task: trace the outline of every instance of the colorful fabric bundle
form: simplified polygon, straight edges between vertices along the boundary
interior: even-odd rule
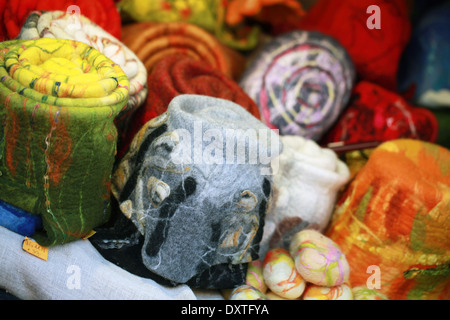
[[[266,216],[263,238],[261,244],[260,256],[264,257],[268,249],[277,248],[288,249],[292,236],[305,228],[314,229],[323,232],[328,224],[333,211],[338,191],[349,181],[349,171],[346,165],[330,149],[322,148],[313,141],[297,136],[282,136],[283,152],[272,162],[274,186],[274,198],[271,207]]]
[[[113,0],[95,0],[97,1],[86,0],[0,0],[0,41],[16,38],[30,13],[35,10],[43,10],[48,11],[57,10],[66,11],[69,13],[75,12],[74,15],[83,15],[88,18],[118,39],[121,39],[121,20],[120,15]],[[3,35],[1,30],[3,25]]]
[[[256,117],[260,117],[258,108],[253,100],[240,88],[238,84],[218,70],[212,68],[202,61],[195,60],[185,55],[170,55],[160,60],[148,78],[148,83],[149,91],[146,104],[135,112],[126,141],[119,155],[121,157],[134,136],[146,122],[165,112],[171,100],[175,97],[181,94],[196,94],[220,98],[232,101],[240,105]]]
[[[420,19],[412,34],[411,39],[404,51],[399,68],[399,91],[406,92],[412,94],[412,100],[416,103],[422,106],[432,108],[443,107],[447,108],[450,107],[450,61],[449,57],[450,53],[450,2],[443,2],[442,4],[435,7]]]
[[[129,96],[127,107],[122,110],[116,118],[115,122],[119,132],[119,145],[125,138],[125,134],[132,115],[144,102],[148,92],[147,87],[147,72],[143,64],[137,56],[121,42],[117,39],[85,17],[81,15],[78,20],[74,20],[71,14],[60,11],[35,11],[30,14],[21,31],[17,39],[24,39],[28,40],[42,38],[55,38],[72,40],[76,40],[87,44],[91,46],[119,65],[125,73],[129,81]]]
[[[141,22],[145,21],[166,23],[171,22],[181,22],[193,24],[201,28],[214,34],[222,43],[235,49],[244,50],[250,50],[256,47],[259,39],[259,28],[250,26],[239,26],[232,27],[227,25],[225,20],[227,1],[217,0],[205,0],[201,1],[193,0],[154,0],[150,1],[132,0],[120,0],[117,5],[125,19],[135,21]]]
[[[241,86],[258,105],[265,123],[270,127],[279,129],[282,135],[297,135],[317,141],[330,127],[338,117],[346,105],[350,96],[355,76],[354,67],[346,51],[331,37],[315,32],[294,31],[277,37],[267,44],[251,63],[240,81]]]
[[[296,0],[229,0],[226,9],[226,15],[225,20],[228,25],[235,26],[241,23],[245,23],[245,19],[248,18],[269,26],[271,34],[276,35],[286,32],[292,31],[299,28],[299,24],[305,13],[300,2]]]
[[[194,287],[205,288],[232,288],[245,280],[246,263],[258,258],[259,244],[262,235],[266,211],[272,196],[272,186],[270,161],[279,154],[281,146],[278,136],[239,105],[227,100],[200,95],[178,95],[171,101],[167,112],[147,122],[134,138],[129,151],[121,161],[114,173],[112,180],[112,191],[124,216],[132,221],[138,233],[145,237],[140,256],[135,261],[142,261],[148,270],[172,283],[188,283]],[[97,243],[99,247],[106,250],[115,242],[106,238]],[[132,245],[131,241],[122,241],[123,245]]]
[[[351,144],[365,142],[377,141],[381,142],[401,138],[406,138],[417,139],[432,142],[436,141],[438,134],[438,123],[434,114],[426,109],[410,105],[406,100],[396,93],[390,91],[370,82],[362,81],[355,86],[351,103],[348,107],[341,115],[336,123],[323,139],[324,144],[332,142],[345,142],[345,144]]]
[[[410,38],[411,28],[407,0],[320,0],[310,9],[300,24],[302,30],[312,30],[322,32],[335,38],[347,49],[355,65],[357,72],[361,79],[373,82],[395,91],[397,87],[397,71],[401,55]]]
[[[88,45],[76,41],[43,38],[35,40],[14,40],[0,44],[0,113],[2,120],[0,131],[0,199],[30,213],[42,215],[44,231],[36,234],[35,239],[46,246],[68,242],[83,237],[95,227],[108,219],[110,196],[110,178],[116,149],[117,131],[113,120],[127,103],[129,81],[119,66]]]
[[[214,68],[219,70],[231,78],[235,79],[239,78],[244,68],[245,62],[244,57],[237,52],[221,44],[214,36],[193,24],[175,22],[171,23],[156,23],[144,22],[142,23],[136,23],[124,26],[123,31],[123,41],[144,63],[149,74],[161,59],[169,55],[177,53],[186,55],[196,60],[200,60]]]
[[[338,244],[346,256],[351,268],[350,281],[353,286],[365,286],[368,282],[390,299],[450,299],[450,291],[450,151],[437,145],[417,140],[403,139],[386,142],[374,150],[364,168],[360,171],[339,200],[329,228],[326,234]]]

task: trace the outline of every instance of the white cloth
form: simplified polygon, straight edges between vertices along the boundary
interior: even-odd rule
[[[88,240],[80,240],[66,244],[50,247],[47,261],[42,260],[22,250],[22,244],[24,237],[5,228],[0,226],[0,287],[20,299],[29,300],[162,300],[179,300],[186,299],[193,300],[197,298],[193,291],[186,285],[182,285],[172,288],[161,286],[152,280],[136,276],[124,270],[103,258],[95,249]]]
[[[275,158],[272,162],[274,186],[274,198],[271,207],[268,211],[266,217],[263,238],[261,242],[260,258],[264,259],[265,253],[274,245],[279,247],[279,241],[274,241],[274,234],[278,232],[277,240],[289,232],[294,233],[305,227],[314,229],[323,232],[330,220],[338,192],[349,180],[350,174],[348,167],[344,162],[340,161],[336,154],[330,149],[322,148],[312,140],[297,136],[281,136],[281,141],[283,145],[283,150],[278,158]]]

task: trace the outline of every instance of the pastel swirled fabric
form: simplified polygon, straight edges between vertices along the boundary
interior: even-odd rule
[[[108,220],[110,203],[110,178],[116,150],[117,134],[114,119],[127,103],[129,82],[125,74],[119,66],[92,47],[77,41],[44,38],[35,40],[15,40],[0,43],[0,116],[3,120],[0,127],[0,199],[23,210],[42,216],[43,230],[33,235],[40,244],[47,246],[64,243],[84,237],[95,227]]]
[[[211,67],[203,61],[197,60],[182,54],[172,54],[160,60],[148,77],[148,82],[149,92],[145,105],[138,109],[134,115],[122,149],[119,151],[119,157],[123,155],[134,136],[148,121],[167,111],[167,107],[173,98],[181,94],[192,94],[201,95],[219,98],[235,102],[254,116],[259,119],[260,116],[258,108],[254,101],[241,89],[237,83],[218,70]]]
[[[57,0],[0,0],[0,41],[3,41],[16,38],[27,18],[32,11],[39,10],[51,11],[56,10],[68,11],[85,16],[114,36],[119,39],[121,38],[121,18],[118,10],[113,0]]]
[[[159,61],[168,55],[177,53],[186,55],[194,59],[202,61],[219,70],[228,76],[235,79],[239,77],[244,69],[245,61],[244,57],[237,52],[223,45],[211,34],[201,28],[189,23],[177,22],[160,23],[142,22],[124,26],[122,40],[130,49],[134,51],[150,73]]]
[[[119,65],[125,73],[129,81],[129,97],[127,105],[116,118],[116,123],[122,140],[130,120],[131,116],[145,101],[147,94],[147,71],[145,67],[138,57],[120,41],[87,18],[81,15],[75,20],[72,15],[62,11],[34,11],[30,15],[23,26],[18,38],[28,40],[42,38],[55,38],[72,40],[76,40],[88,44]]]
[[[355,77],[355,71],[351,60],[346,51],[332,38],[317,32],[294,31],[275,38],[264,47],[260,53],[255,56],[239,83],[246,93],[257,103],[264,122],[270,127],[279,129],[281,135],[297,135],[317,141],[324,135],[345,108],[350,96]]]
[[[348,144],[377,141],[381,142],[395,139],[404,138],[417,139],[431,142],[435,142],[438,136],[438,123],[435,115],[430,111],[426,109],[411,105],[397,93],[389,91],[378,85],[366,81],[362,81],[356,85],[354,89],[351,103],[341,115],[337,122],[322,140],[324,144],[335,142],[344,142]]]
[[[393,300],[420,299],[450,299],[450,293],[450,151],[438,145],[417,140],[401,139],[385,142],[374,150],[365,166],[361,169],[337,202],[337,206],[326,234],[339,245],[351,266],[350,281],[353,287],[366,285],[370,274],[367,270],[369,266],[379,267],[378,278],[379,292]],[[371,281],[378,281],[372,277]]]

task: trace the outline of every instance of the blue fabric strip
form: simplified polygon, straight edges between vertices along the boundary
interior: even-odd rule
[[[31,237],[37,230],[42,229],[42,219],[40,215],[33,214],[11,205],[1,200],[0,201],[0,225],[8,229],[21,235]]]

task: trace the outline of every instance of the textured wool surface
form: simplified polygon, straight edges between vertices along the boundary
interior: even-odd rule
[[[31,213],[42,215],[44,231],[35,236],[40,243],[48,246],[74,240],[84,236],[94,227],[106,221],[108,217],[110,193],[110,180],[116,147],[117,131],[113,119],[127,103],[129,81],[119,66],[88,45],[75,41],[47,38],[34,40],[18,40],[0,43],[0,114],[3,120],[0,129],[0,150],[1,160],[0,199]]]
[[[270,162],[281,150],[280,137],[240,106],[230,101],[201,95],[179,95],[170,102],[167,112],[148,122],[136,135],[128,152],[121,161],[112,178],[112,190],[123,214],[133,221],[138,230],[146,238],[142,250],[142,260],[146,267],[157,275],[178,283],[184,283],[210,268],[220,264],[241,265],[258,258],[259,243],[262,235],[266,210],[272,196],[272,184]],[[223,278],[221,286],[230,288],[239,283],[227,282],[227,267],[221,274],[206,274],[200,285]],[[245,281],[246,268],[241,271]]]
[[[121,20],[119,12],[113,0],[98,0],[94,1],[88,0],[0,0],[0,41],[3,41],[16,38],[30,13],[35,10],[44,10],[48,11],[57,10],[73,12],[76,16],[78,13],[87,17],[118,39],[121,37]],[[79,8],[73,7],[74,11],[70,10],[72,5]]]
[[[450,52],[450,22],[448,17],[450,16],[450,4],[448,1],[436,6],[421,17],[414,29],[410,41],[404,51],[400,62],[398,76],[399,81],[398,86],[401,92],[411,92],[413,101],[422,106],[431,108],[446,107],[450,107],[450,59],[448,59]]]
[[[274,199],[271,207],[267,213],[266,218],[263,237],[261,244],[260,254],[263,258],[268,249],[275,248],[283,248],[288,249],[292,236],[303,229],[312,228],[323,232],[329,222],[339,190],[349,181],[350,174],[347,165],[339,159],[335,153],[329,149],[322,148],[313,141],[297,136],[280,136],[283,146],[283,150],[279,157],[273,160]]]
[[[299,28],[301,19],[305,16],[306,12],[303,10],[302,5],[299,1],[295,0],[230,0],[226,8],[226,13],[225,20],[228,25],[235,26],[243,23],[248,18],[269,26],[269,30],[271,34],[275,35],[294,30]]]
[[[183,22],[193,24],[203,29],[212,33],[224,44],[235,49],[244,50],[251,50],[257,45],[259,38],[260,31],[258,27],[254,26],[242,25],[231,26],[226,23],[226,8],[229,2],[220,0],[205,0],[201,1],[193,0],[154,0],[150,1],[130,0],[121,0],[117,4],[125,20],[128,20],[141,22],[145,21],[165,23],[172,22]]]
[[[450,154],[449,150],[434,144],[416,140],[402,139],[385,142],[373,151],[366,165],[360,171],[339,200],[329,228],[326,234],[340,246],[351,266],[350,281],[353,286],[365,285],[368,279],[368,266],[377,266],[379,270],[379,292],[394,300],[419,299],[450,299],[450,293],[450,237],[449,203],[450,199]]]
[[[41,217],[35,214],[30,213],[13,206],[5,202],[0,200],[0,225],[12,231],[21,235],[30,237],[35,234],[36,230],[40,230],[42,227],[42,221]]]
[[[186,55],[194,59],[202,61],[212,67],[219,70],[231,78],[235,79],[239,78],[245,66],[245,59],[240,53],[222,44],[213,35],[199,27],[192,24],[180,22],[157,23],[153,22],[143,22],[125,25],[123,28],[123,42],[132,50],[136,53],[140,60],[142,60],[148,72],[151,73],[154,68],[162,58],[175,53]]]
[[[22,250],[23,237],[0,226],[0,255],[2,259],[0,265],[0,288],[4,289],[19,299],[28,300],[161,300],[181,300],[186,299],[193,300],[197,297],[188,286],[182,285],[172,288],[162,286],[150,279],[141,278],[130,273],[103,258],[87,240],[80,240],[62,245],[52,246],[49,250],[47,261],[42,260]]]
[[[351,93],[355,75],[354,68],[349,56],[339,43],[330,37],[316,32],[294,31],[274,38],[253,58],[240,81],[240,85],[257,104],[265,123],[270,127],[274,127],[280,130],[281,135],[298,135],[318,141],[331,126],[346,106]]]
[[[333,37],[339,41],[343,47],[347,49],[355,65],[358,74],[361,79],[373,82],[395,91],[397,87],[397,74],[399,61],[402,53],[410,38],[411,30],[411,24],[409,18],[408,5],[406,0],[320,0],[310,9],[300,24],[302,30],[312,30],[322,32]],[[380,29],[371,29],[367,26],[372,22],[373,11],[367,13],[369,6],[379,6]]]
[[[33,11],[25,22],[17,39],[29,40],[43,38],[56,38],[80,41],[91,46],[119,65],[125,73],[129,81],[129,97],[127,105],[117,116],[115,122],[119,132],[119,144],[124,138],[131,116],[144,102],[147,95],[147,70],[139,58],[119,40],[110,34],[87,18],[82,15],[75,21],[71,14],[61,11]]]
[[[193,94],[209,96],[228,100],[236,103],[256,117],[260,117],[259,110],[254,101],[242,90],[237,83],[218,70],[207,65],[207,63],[193,59],[184,55],[171,55],[162,59],[156,66],[148,78],[148,83],[149,91],[146,103],[135,114],[123,147],[119,152],[119,157],[123,156],[124,152],[135,135],[148,121],[165,112],[169,104],[173,98],[181,94]]]
[[[341,142],[348,144],[377,141],[381,142],[396,139],[404,138],[417,139],[431,142],[435,142],[438,136],[439,128],[436,117],[430,110],[412,105],[395,92],[387,90],[380,86],[366,81],[361,81],[355,86],[350,104],[322,140],[322,143]]]

